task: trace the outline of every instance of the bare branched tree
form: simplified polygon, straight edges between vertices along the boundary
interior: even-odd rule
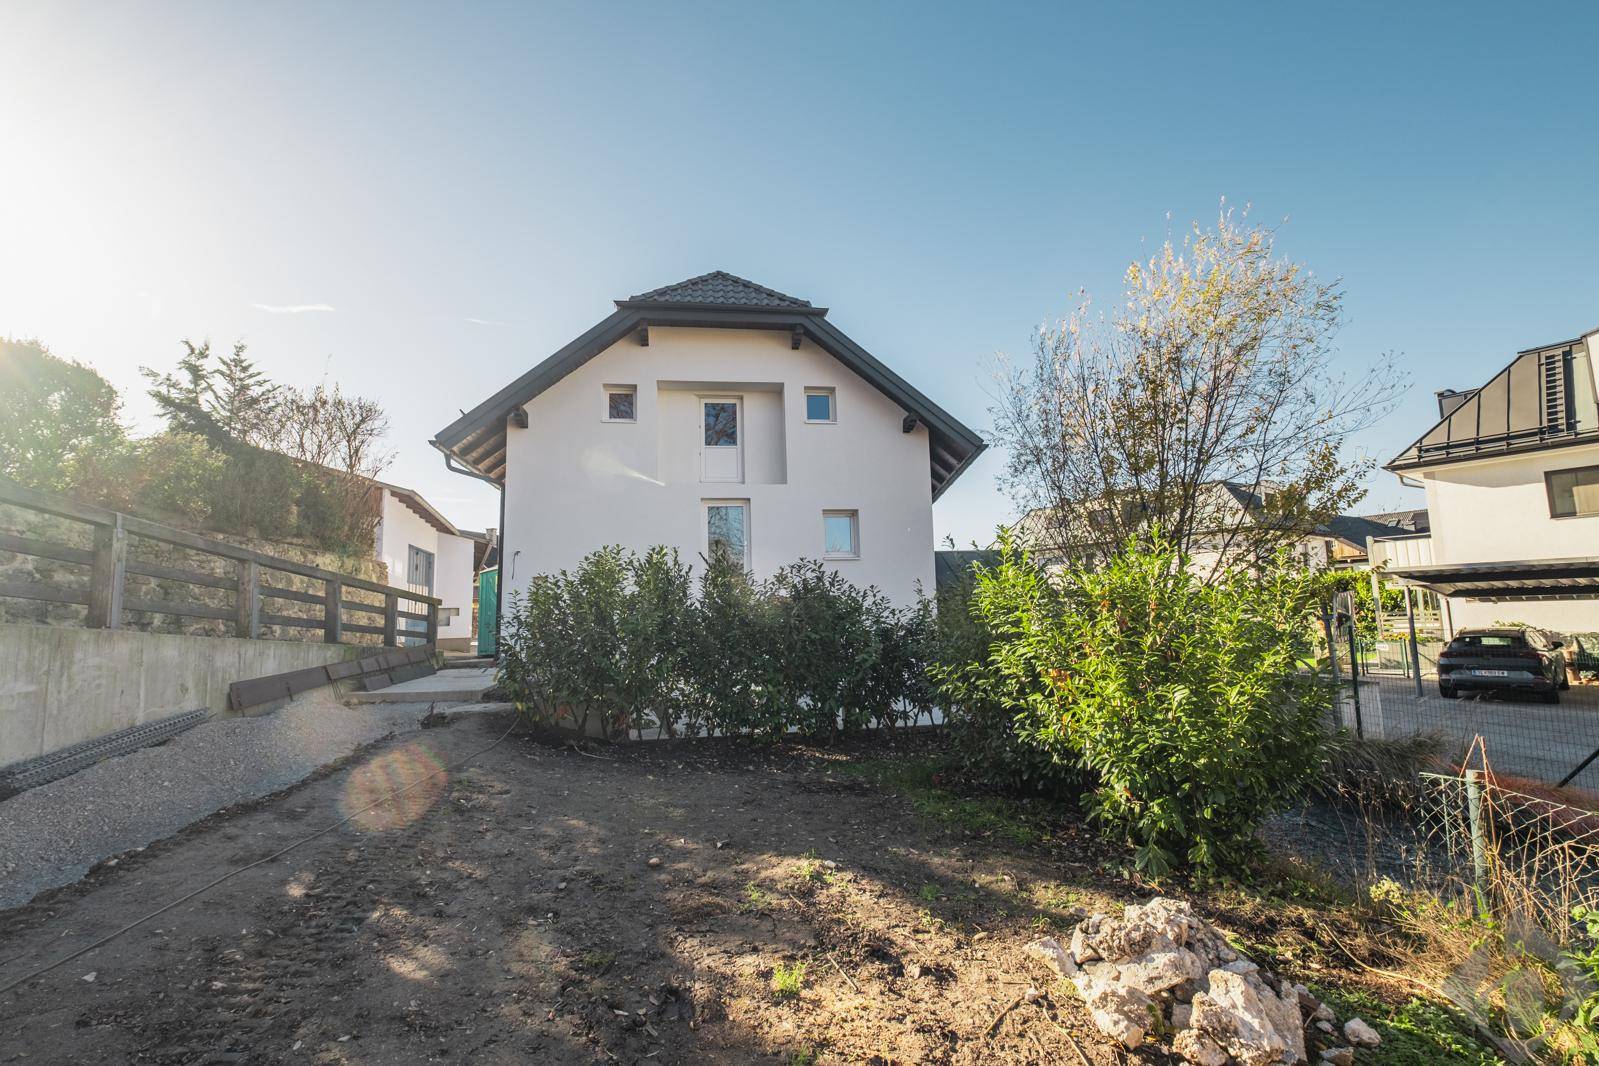
[[[389,427],[387,415],[377,402],[363,397],[345,396],[337,382],[330,387],[325,382],[307,390],[287,389],[279,400],[277,437],[272,443],[276,449],[296,459],[363,477],[375,478],[392,462],[392,453],[383,446]]]
[[[994,415],[998,436],[1011,456],[1001,484],[1026,513],[1017,531],[1045,558],[1093,560],[1157,526],[1185,552],[1211,559],[1213,572],[1250,562],[1307,535],[1316,524],[1358,502],[1369,461],[1345,459],[1347,438],[1388,411],[1397,398],[1399,378],[1386,363],[1351,379],[1334,374],[1332,341],[1341,321],[1340,285],[1317,280],[1303,265],[1273,255],[1273,233],[1224,208],[1213,230],[1196,227],[1176,246],[1170,239],[1148,260],[1128,267],[1125,306],[1110,316],[1090,316],[1087,307],[1036,334],[1032,364],[1021,368],[1002,361]]]

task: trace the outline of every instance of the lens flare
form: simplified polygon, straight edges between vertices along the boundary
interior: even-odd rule
[[[410,824],[436,805],[449,782],[444,764],[431,750],[416,743],[411,743],[379,756],[358,767],[349,777],[339,801],[345,813],[360,811],[351,823],[370,832],[396,829]]]

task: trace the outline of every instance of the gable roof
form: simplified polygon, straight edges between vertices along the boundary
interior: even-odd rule
[[[769,330],[791,334],[795,348],[808,341],[834,357],[902,408],[906,433],[921,424],[928,430],[932,498],[936,500],[986,447],[982,439],[826,320],[828,310],[719,270],[615,302],[617,310],[437,433],[431,444],[445,454],[451,469],[503,486],[506,469],[507,421],[515,415],[525,416],[523,406],[612,345],[651,326]]]

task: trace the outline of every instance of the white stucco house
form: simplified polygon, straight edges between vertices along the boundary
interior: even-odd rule
[[[1577,338],[1524,350],[1480,388],[1439,392],[1439,420],[1385,467],[1407,483],[1425,488],[1430,533],[1373,540],[1373,565],[1408,583],[1423,585],[1446,597],[1446,624],[1454,629],[1515,621],[1566,633],[1599,632],[1599,392],[1594,375],[1599,354],[1599,328]]]
[[[830,323],[826,309],[720,271],[617,301],[613,313],[439,432],[434,442],[451,467],[501,488],[501,597],[526,586],[531,576],[571,568],[593,549],[612,543],[634,550],[665,544],[697,569],[718,540],[761,578],[800,558],[819,559],[857,585],[873,585],[902,605],[934,587],[933,503],[985,448],[981,439]]]
[[[1202,579],[1253,562],[1260,543],[1254,535],[1262,522],[1272,523],[1272,495],[1281,489],[1267,482],[1246,483],[1233,480],[1219,480],[1201,484],[1195,508],[1200,529],[1212,531],[1196,535],[1190,548],[1189,570]],[[1120,522],[1109,504],[1097,500],[1067,512],[1052,508],[1030,510],[1012,528],[1018,540],[1045,566],[1062,567],[1073,553],[1104,554],[1119,546],[1118,539],[1136,529],[1148,529],[1150,522],[1131,501],[1121,503]],[[1366,516],[1338,515],[1304,529],[1274,537],[1272,543],[1285,548],[1294,559],[1311,569],[1339,569],[1363,567],[1366,560],[1366,542],[1370,537],[1404,534],[1426,524],[1425,510]]]
[[[377,517],[374,538],[374,557],[387,565],[389,584],[441,598],[437,644],[443,649],[466,650],[472,635],[472,611],[476,553],[486,534],[458,529],[416,491],[375,480],[373,484]],[[411,620],[401,620],[406,627],[421,630],[424,624]]]

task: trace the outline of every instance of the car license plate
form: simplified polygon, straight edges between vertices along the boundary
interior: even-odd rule
[[[1489,677],[1507,677],[1509,672],[1505,670],[1483,669],[1474,669],[1471,671],[1474,676]]]

